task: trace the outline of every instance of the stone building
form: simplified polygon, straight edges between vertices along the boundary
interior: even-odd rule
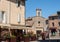
[[[57,11],[57,13],[50,16],[49,15],[48,23],[49,29],[51,34],[50,33],[50,38],[53,39],[60,39],[60,35],[59,37],[60,33],[60,11]],[[51,36],[51,35],[55,35],[52,37]]]
[[[57,14],[52,14],[54,15],[49,16],[49,29],[54,29],[59,30],[60,26],[60,18],[59,20],[60,16],[60,13],[58,11]]]
[[[35,34],[40,35],[41,32],[46,31],[47,27],[46,22],[46,18],[42,17],[42,13],[41,9],[36,9],[36,16],[27,18],[26,21],[26,27],[28,27],[32,28],[32,30]]]
[[[21,35],[23,31],[24,32],[25,27],[26,29],[25,24],[25,1],[27,0],[0,0],[0,36],[4,35],[4,33],[10,33],[10,36],[12,34],[17,35],[21,33]]]

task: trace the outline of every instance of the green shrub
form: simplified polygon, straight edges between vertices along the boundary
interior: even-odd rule
[[[4,38],[7,39],[5,38],[10,38],[10,34],[8,33],[6,34],[4,34]]]
[[[27,34],[25,35],[23,36],[25,37],[29,37],[29,35]]]
[[[16,38],[16,36],[14,35],[12,35],[11,38]]]

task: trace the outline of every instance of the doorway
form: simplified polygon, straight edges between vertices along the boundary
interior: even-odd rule
[[[36,31],[37,37],[40,37],[41,36],[41,32],[43,31],[40,30],[38,30]]]

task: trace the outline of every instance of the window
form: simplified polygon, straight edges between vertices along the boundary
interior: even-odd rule
[[[52,17],[52,20],[54,20],[54,17]]]
[[[52,24],[54,27],[54,22]]]
[[[20,1],[18,1],[18,8],[20,5]]]
[[[20,23],[20,14],[18,14],[18,23]]]
[[[40,26],[40,21],[38,21],[38,26]]]
[[[54,20],[60,18],[60,17],[56,16],[51,16],[50,15],[49,20]]]
[[[7,16],[4,12],[3,17],[3,23],[7,23]]]
[[[48,20],[46,20],[46,24],[48,24]]]
[[[60,27],[60,22],[58,23],[59,25]]]
[[[2,21],[4,18],[4,11],[2,11]]]
[[[57,11],[57,14],[60,15],[60,11]]]
[[[40,24],[40,21],[38,21],[38,24]]]
[[[0,24],[2,21],[2,12],[0,10]]]
[[[40,12],[38,12],[38,16],[40,16]]]
[[[20,1],[16,0],[16,3],[19,8],[20,5]]]
[[[58,19],[60,19],[60,16],[58,16]]]
[[[4,11],[0,11],[0,23],[6,23],[7,22],[6,19],[7,19],[6,15]]]
[[[51,16],[50,18],[49,16],[49,20],[52,20]]]
[[[0,22],[4,21],[3,20],[4,15],[4,11],[0,11]]]

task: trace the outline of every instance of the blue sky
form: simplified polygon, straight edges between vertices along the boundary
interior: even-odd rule
[[[60,11],[60,0],[27,0],[26,3],[26,18],[29,17],[36,16],[36,8],[38,8],[42,9],[42,16],[46,18],[48,18],[48,16],[49,16],[56,13],[58,11]]]

